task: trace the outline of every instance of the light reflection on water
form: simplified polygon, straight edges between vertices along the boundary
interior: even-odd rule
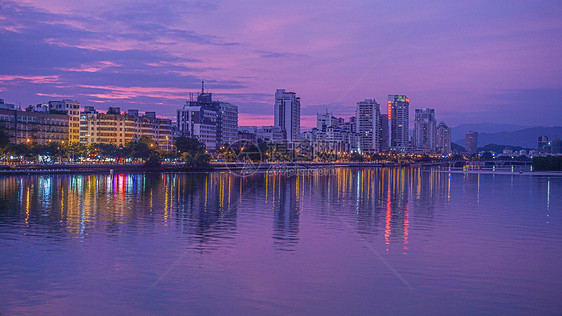
[[[356,313],[377,312],[440,313],[489,311],[495,313],[559,312],[562,283],[560,248],[562,239],[561,208],[562,178],[508,175],[452,174],[434,169],[407,168],[337,169],[327,174],[316,173],[293,176],[258,174],[243,178],[227,173],[84,175],[49,175],[0,178],[0,279],[3,284],[0,297],[0,312],[103,313],[145,313],[168,312],[217,313]]]

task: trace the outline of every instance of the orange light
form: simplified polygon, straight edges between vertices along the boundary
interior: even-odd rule
[[[406,102],[410,103],[409,102],[409,99],[407,98],[405,98]]]
[[[388,120],[391,120],[391,106],[392,102],[390,101],[388,101]]]

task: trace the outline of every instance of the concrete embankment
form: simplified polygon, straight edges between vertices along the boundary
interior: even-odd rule
[[[0,170],[0,175],[4,175],[35,174],[61,174],[84,173],[112,173],[157,172],[193,172],[208,171],[212,170],[212,167],[204,168],[194,167],[174,164],[174,165],[147,166],[143,164],[55,164],[53,165],[29,165],[3,166]]]
[[[61,174],[84,173],[112,173],[151,172],[207,172],[211,171],[226,172],[244,170],[266,171],[290,168],[304,170],[313,169],[356,168],[371,168],[395,166],[399,165],[376,163],[362,163],[358,162],[348,163],[310,163],[306,162],[284,163],[278,163],[258,162],[254,163],[240,162],[233,162],[231,163],[211,163],[209,167],[204,168],[188,166],[179,164],[163,164],[159,166],[149,166],[142,164],[45,164],[0,166],[0,175],[42,174]]]

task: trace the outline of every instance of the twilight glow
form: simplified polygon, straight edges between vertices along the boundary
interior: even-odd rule
[[[276,87],[297,92],[303,102],[302,125],[307,128],[314,124],[316,113],[333,106],[334,115],[352,116],[357,101],[374,97],[383,105],[388,93],[408,94],[413,108],[430,107],[437,109],[438,117],[452,125],[475,122],[492,122],[528,125],[555,125],[562,116],[562,63],[560,56],[562,49],[562,3],[558,1],[473,1],[465,3],[451,3],[447,1],[416,2],[356,1],[285,1],[281,2],[245,1],[115,1],[103,0],[94,2],[22,0],[0,2],[0,99],[23,106],[68,97],[103,110],[110,106],[158,111],[160,115],[172,117],[191,92],[199,91],[202,78],[217,98],[239,105],[240,125],[272,125],[274,94]]]

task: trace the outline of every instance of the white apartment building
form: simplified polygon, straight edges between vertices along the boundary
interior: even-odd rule
[[[357,102],[356,113],[356,120],[357,132],[359,140],[359,152],[369,154],[381,152],[380,143],[381,132],[380,121],[380,105],[373,99],[367,99],[363,101]]]
[[[296,96],[296,93],[292,92],[286,92],[285,89],[277,89],[275,94],[274,123],[275,126],[280,128],[285,134],[285,139],[289,142],[298,142],[300,139],[300,108],[301,110],[300,98]]]

